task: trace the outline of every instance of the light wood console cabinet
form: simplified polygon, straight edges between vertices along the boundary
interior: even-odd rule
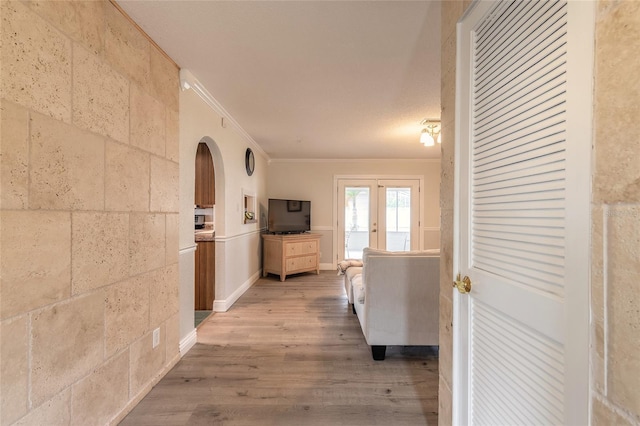
[[[300,234],[283,235],[263,234],[263,275],[265,278],[269,272],[280,276],[280,281],[285,281],[286,275],[305,272],[314,271],[319,275],[320,267],[320,234],[312,234],[304,233]]]

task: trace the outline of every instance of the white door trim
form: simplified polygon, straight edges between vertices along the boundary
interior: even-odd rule
[[[579,1],[569,0],[568,5],[568,43],[570,47],[567,52],[567,110],[569,111],[567,123],[567,169],[573,170],[576,176],[567,182],[566,193],[567,205],[575,207],[568,211],[566,226],[568,235],[580,235],[580,240],[571,241],[570,249],[566,251],[565,258],[566,270],[571,272],[565,286],[565,301],[568,319],[565,323],[565,334],[580,335],[576,341],[581,343],[565,347],[565,385],[571,387],[571,391],[565,394],[566,403],[565,424],[588,424],[590,409],[589,390],[590,386],[589,351],[589,338],[591,247],[590,232],[583,232],[591,229],[591,178],[592,168],[594,68],[596,1]]]

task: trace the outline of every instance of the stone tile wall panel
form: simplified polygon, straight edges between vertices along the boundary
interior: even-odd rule
[[[38,114],[32,114],[31,119],[30,182],[29,207],[33,209],[74,210],[104,210],[104,138],[78,129],[72,126]]]
[[[2,380],[2,392],[0,396],[0,424],[10,424],[27,413],[28,408],[29,364],[29,322],[27,314],[13,319],[0,322],[0,357],[3,361],[0,367],[0,376]]]
[[[54,305],[39,312],[32,317],[31,400],[33,404],[38,405],[55,395],[84,376],[103,361],[104,353],[104,294],[99,291],[91,294]]]
[[[28,207],[29,163],[29,115],[28,110],[10,102],[3,100],[0,106],[0,130],[1,134],[0,153],[0,206],[4,209],[24,209]]]
[[[136,85],[131,85],[131,132],[130,139],[131,145],[135,146],[145,151],[164,157],[166,151],[165,142],[166,118],[164,105],[142,90]]]
[[[150,210],[154,212],[178,212],[179,206],[179,189],[178,184],[179,168],[177,163],[152,156],[151,159],[151,173],[150,196]]]
[[[70,40],[50,24],[30,11],[25,5],[16,1],[2,1],[0,5],[2,18],[1,35],[2,39],[0,81],[3,98],[66,122],[71,122],[71,71],[72,45]]]
[[[151,283],[150,278],[155,276],[153,272],[133,277],[111,286],[106,291],[106,308],[105,322],[106,344],[105,351],[107,358],[125,348],[149,331],[150,289]]]
[[[0,312],[3,319],[24,313],[62,300],[70,296],[71,270],[71,213],[36,211],[1,211],[0,216],[0,277],[0,290],[2,297],[0,303]]]
[[[165,262],[165,214],[140,214],[131,214],[130,219],[129,237],[130,275],[135,275],[153,270],[164,266]]]
[[[178,68],[156,49],[143,33],[109,1],[6,0],[1,2],[0,101],[1,136],[0,153],[0,317],[1,337],[0,370],[2,377],[0,424],[105,424],[120,417],[178,353],[178,155],[179,151]],[[151,310],[157,326],[163,331],[161,345],[152,349]],[[150,285],[160,294],[151,307]]]
[[[122,280],[129,275],[129,215],[122,213],[107,213],[79,212],[72,215],[73,222],[72,253],[73,262],[72,271],[72,280],[73,294],[78,294]]]
[[[45,402],[33,408],[28,415],[22,418],[14,424],[15,426],[66,425],[73,425],[72,421],[70,404],[71,398],[71,388],[69,387]]]
[[[98,1],[67,1],[34,0],[25,2],[33,11],[51,23],[62,32],[74,40],[79,42],[92,53],[98,55],[103,52],[104,40],[104,24],[105,3]]]
[[[129,143],[129,81],[100,58],[95,56],[77,44],[74,48],[73,82],[73,123],[77,126],[109,137],[121,142]]]
[[[126,405],[129,395],[129,351],[124,351],[108,361],[85,378],[73,385],[71,406],[74,417],[74,423],[85,426],[100,426],[108,424],[114,414],[120,411]]]
[[[149,195],[150,161],[149,154],[137,149],[110,140],[106,142],[105,155],[105,210],[131,212],[149,212]]]
[[[152,344],[153,338],[153,332],[147,334],[131,345],[130,349],[131,375],[130,379],[131,383],[131,396],[137,395],[144,387],[148,383],[156,376],[161,368],[165,363],[166,350],[165,345],[166,341],[164,327],[160,327],[160,341],[158,346],[154,349]]]

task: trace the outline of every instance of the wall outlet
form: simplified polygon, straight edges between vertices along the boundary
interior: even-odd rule
[[[159,345],[160,341],[160,328],[156,328],[153,332],[153,348],[155,348]]]

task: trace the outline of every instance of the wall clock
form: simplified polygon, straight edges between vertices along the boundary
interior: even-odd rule
[[[254,155],[251,149],[252,148],[247,148],[245,156],[245,165],[247,174],[250,176],[253,174],[255,167],[255,160]]]

